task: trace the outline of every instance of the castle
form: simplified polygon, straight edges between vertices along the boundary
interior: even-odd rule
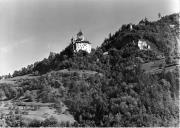
[[[77,51],[81,50],[85,51],[89,53],[91,52],[91,43],[89,41],[85,40],[83,35],[82,31],[79,31],[77,34],[77,35],[76,39],[72,38],[71,41],[71,42],[73,46],[73,51],[75,52],[79,52]]]

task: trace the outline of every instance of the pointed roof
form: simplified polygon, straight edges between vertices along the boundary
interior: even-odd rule
[[[82,36],[83,34],[81,30],[77,33],[77,36]]]

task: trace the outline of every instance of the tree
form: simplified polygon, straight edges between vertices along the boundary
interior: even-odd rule
[[[19,71],[15,70],[12,76],[15,77],[20,75]]]
[[[31,102],[32,100],[33,102],[34,98],[31,92],[32,91],[27,90],[24,95],[24,96],[27,100]]]
[[[42,122],[42,126],[45,127],[49,127],[49,126],[53,127],[54,126],[55,127],[56,126],[58,121],[57,120],[55,117],[51,116],[51,117],[46,119]]]
[[[28,127],[41,127],[42,126],[42,122],[38,120],[34,119],[29,123]]]
[[[161,13],[158,13],[158,18],[161,18]]]

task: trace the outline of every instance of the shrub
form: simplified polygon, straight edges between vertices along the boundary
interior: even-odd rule
[[[56,126],[57,124],[58,123],[56,118],[52,116],[51,117],[46,119],[42,122],[42,126],[46,127],[51,126]]]
[[[38,120],[34,119],[28,124],[28,127],[41,127],[42,126],[42,122]]]

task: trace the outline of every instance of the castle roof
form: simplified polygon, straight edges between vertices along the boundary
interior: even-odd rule
[[[77,33],[77,36],[82,36],[83,34],[81,30]]]
[[[77,37],[74,41],[73,39],[75,38],[73,38],[70,40],[74,43],[72,44],[78,43],[82,43],[91,44],[88,40],[84,40],[84,37],[82,31],[81,30],[77,33]]]
[[[84,41],[80,41],[76,40],[75,43],[84,43],[91,44],[89,41],[85,40]]]

